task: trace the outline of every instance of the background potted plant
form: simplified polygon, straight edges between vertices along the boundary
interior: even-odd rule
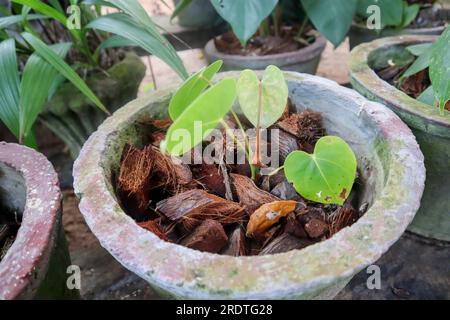
[[[279,71],[273,67],[257,74],[247,70],[242,73],[224,73],[214,85],[212,78],[219,68],[220,63],[216,63],[192,76],[174,95],[172,90],[163,90],[129,104],[104,123],[85,145],[74,165],[75,189],[81,198],[80,209],[91,229],[105,247],[125,266],[146,280],[156,289],[176,297],[195,298],[332,298],[343,288],[356,272],[377,260],[403,232],[412,219],[419,205],[424,179],[423,157],[409,129],[391,112],[379,104],[369,102],[359,95],[328,80],[312,76],[286,72],[287,87]],[[127,214],[114,185],[121,181],[123,164],[131,153],[147,153],[135,149],[128,153],[122,153],[126,145],[145,146],[145,150],[154,150],[146,128],[154,126],[167,128],[168,121],[160,121],[170,116],[172,122],[161,145],[162,150],[177,155],[188,152],[204,138],[183,140],[182,144],[175,144],[176,129],[194,130],[195,119],[201,119],[206,129],[212,129],[220,122],[226,132],[229,125],[223,117],[228,113],[236,118],[230,108],[238,95],[239,104],[248,121],[257,129],[267,127],[282,114],[288,96],[296,113],[308,108],[321,113],[327,132],[350,142],[350,147],[355,153],[362,183],[361,198],[365,214],[349,228],[345,228],[330,238],[300,251],[293,250],[275,255],[270,254],[248,257],[233,257],[201,252],[161,240],[166,235],[154,223],[137,225],[138,219]],[[302,179],[310,177],[300,170],[299,163],[310,163],[315,157],[307,154],[294,152],[292,156],[294,167],[285,162],[286,175],[301,195],[319,201],[323,192],[305,192]],[[172,170],[162,170],[149,165],[164,156],[151,153],[129,168],[136,176],[133,186],[139,185],[140,177],[151,168],[161,173],[177,175],[187,168],[179,166]],[[236,144],[247,150],[247,161],[259,168],[256,151],[252,154],[245,144],[253,145],[252,139],[237,139]],[[340,196],[340,204],[348,194],[342,194],[342,177],[336,177],[340,184],[339,193],[321,200],[327,203],[335,203]],[[202,112],[205,102],[214,107],[208,113]],[[325,151],[336,141],[325,139]],[[267,210],[263,204],[250,216],[258,218],[257,210]],[[210,217],[218,213],[216,208],[204,213]],[[144,191],[142,201],[146,208],[149,202]],[[274,105],[273,109],[267,107],[266,95]],[[268,210],[278,210],[271,207],[280,203],[267,203]],[[178,265],[177,273],[172,272],[170,265]],[[315,156],[321,158],[317,142]],[[156,212],[164,212],[160,204]],[[345,165],[352,166],[353,161],[347,161]],[[216,248],[202,251],[217,252]],[[353,184],[355,166],[353,173],[350,183]],[[155,183],[150,183],[149,188],[156,187]],[[338,148],[348,148],[345,143]],[[181,207],[193,202],[186,201]]]
[[[450,20],[450,11],[449,4],[444,1],[428,0],[423,1],[413,0],[381,0],[377,1],[373,0],[359,0],[355,18],[349,33],[350,47],[353,48],[359,44],[365,42],[369,42],[381,37],[401,35],[440,35],[448,24]],[[380,8],[381,30],[370,30],[367,26],[367,18],[375,13],[371,8],[374,4]]]
[[[159,30],[137,1],[79,1],[75,10],[69,3],[54,1],[48,4],[35,0],[15,0],[12,5],[10,15],[0,19],[1,33],[3,39],[14,39],[20,63],[20,72],[26,60],[37,49],[22,37],[21,32],[26,31],[39,40],[43,48],[53,44],[70,41],[72,48],[63,55],[69,63],[71,70],[75,70],[78,75],[78,82],[85,82],[90,89],[90,96],[86,96],[84,92],[78,92],[73,83],[64,83],[65,79],[63,75],[54,76],[52,83],[30,82],[23,91],[35,90],[41,92],[42,97],[34,107],[41,120],[69,146],[73,158],[77,155],[85,140],[104,119],[107,112],[113,112],[124,103],[136,97],[137,91],[145,72],[145,67],[138,56],[133,53],[112,48],[134,45],[140,46],[149,53],[154,54],[170,65],[182,78],[187,78],[187,73],[175,50],[160,34]],[[119,11],[112,14],[102,15],[102,6],[110,6]],[[4,107],[1,111],[22,106],[15,102]],[[102,106],[103,110],[92,109],[93,105]],[[118,34],[111,37],[108,32]],[[32,127],[25,129],[31,132]],[[4,85],[8,86],[6,78]],[[6,125],[10,130],[12,125]],[[14,130],[16,137],[20,138]]]
[[[449,88],[450,78],[447,66],[449,62],[448,55],[450,48],[450,27],[438,38],[434,36],[408,36],[387,38],[360,45],[352,51],[350,69],[351,81],[355,89],[369,98],[383,103],[394,111],[411,127],[424,154],[427,171],[426,187],[421,207],[409,229],[418,234],[440,240],[450,241],[450,221],[448,215],[450,208],[450,203],[446,193],[448,186],[449,171],[448,162],[450,154],[450,115],[448,102],[450,98],[450,92]]]
[[[210,0],[214,7],[221,17],[231,25],[233,32],[227,33],[212,40],[205,47],[206,56],[210,62],[218,60],[224,61],[224,70],[238,70],[247,68],[256,69],[264,69],[269,65],[275,65],[285,70],[299,71],[314,74],[316,70],[326,44],[325,39],[312,29],[315,28],[336,46],[343,41],[350,26],[353,13],[356,8],[356,0],[346,1],[330,1],[326,0],[318,1],[267,0],[231,1],[224,2],[217,0]],[[338,23],[335,18],[336,14],[342,18]]]
[[[67,299],[80,297],[78,290],[70,290],[67,285],[67,268],[71,263],[62,225],[62,207],[57,175],[52,166],[44,156],[29,148],[15,144],[0,143],[0,291],[0,299]]]

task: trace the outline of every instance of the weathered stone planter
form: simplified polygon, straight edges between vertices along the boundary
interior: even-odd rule
[[[437,27],[423,28],[407,28],[401,29],[389,28],[383,29],[380,33],[376,30],[371,30],[367,29],[364,25],[353,23],[351,28],[349,32],[349,40],[351,49],[362,43],[370,42],[377,39],[385,37],[399,36],[404,35],[439,35],[446,29],[446,25],[441,26]],[[438,14],[444,22],[445,20],[450,21],[450,5],[446,4],[443,9],[439,10]]]
[[[410,97],[381,79],[377,75],[371,68],[371,64],[374,59],[387,61],[404,51],[405,46],[421,43],[433,42],[438,38],[431,36],[405,36],[381,39],[359,46],[352,51],[350,67],[351,81],[355,89],[370,99],[383,103],[395,112],[409,125],[416,137],[421,149],[424,153],[427,172],[426,186],[420,209],[409,229],[414,232],[424,236],[441,240],[450,241],[450,181],[450,113],[440,114],[438,109],[422,103]]]
[[[326,40],[322,37],[318,37],[314,43],[309,46],[296,51],[278,54],[262,56],[243,56],[227,54],[218,51],[215,46],[214,40],[210,40],[204,48],[206,59],[211,63],[217,60],[223,60],[223,65],[222,70],[228,71],[248,69],[258,70],[262,70],[271,65],[276,65],[281,69],[287,71],[292,71],[312,74],[316,73],[321,57],[326,45]]]
[[[15,241],[0,264],[0,299],[51,299],[74,298],[78,297],[78,291],[71,291],[67,289],[66,282],[67,277],[66,269],[70,264],[70,258],[62,226],[62,215],[61,196],[59,188],[57,175],[48,160],[42,155],[28,148],[14,144],[0,143],[0,205],[8,211],[15,212],[23,219]]]
[[[60,87],[55,95],[47,104],[45,112],[40,117],[44,124],[65,142],[69,146],[72,157],[75,159],[84,143],[87,139],[105,119],[107,115],[96,107],[77,89],[70,83],[65,83]],[[137,55],[133,53],[127,53],[124,59],[109,69],[106,73],[97,73],[86,80],[88,85],[104,104],[111,113],[131,100],[135,99],[141,82],[145,75],[145,65]]]
[[[280,299],[333,298],[356,273],[374,262],[399,238],[413,218],[419,204],[424,185],[424,172],[423,157],[411,131],[390,110],[379,104],[370,102],[352,90],[338,86],[335,82],[310,75],[286,72],[292,102],[300,110],[306,107],[322,112],[329,134],[339,135],[349,142],[357,155],[364,183],[360,195],[361,202],[368,202],[371,206],[364,216],[354,225],[341,231],[332,238],[304,249],[275,255],[248,257],[233,257],[204,253],[162,241],[155,235],[141,228],[121,208],[117,201],[112,180],[118,169],[123,147],[128,142],[139,144],[143,136],[139,119],[167,117],[167,107],[172,91],[160,91],[132,102],[118,111],[101,125],[98,131],[89,138],[74,165],[75,191],[81,200],[80,209],[92,231],[108,251],[126,267],[150,283],[156,289],[178,298],[221,299]],[[238,76],[238,73],[226,73],[221,75]]]

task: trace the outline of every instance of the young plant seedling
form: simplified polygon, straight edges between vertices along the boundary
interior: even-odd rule
[[[265,71],[260,81],[255,71],[247,70],[243,71],[238,80],[226,77],[213,86],[210,82],[223,63],[218,61],[189,78],[175,94],[169,105],[169,113],[173,121],[166,135],[166,139],[161,144],[161,151],[174,156],[181,156],[199,144],[221,123],[228,132],[232,135],[223,118],[231,112],[245,136],[245,132],[237,116],[232,110],[233,104],[238,96],[242,111],[251,124],[256,128],[257,134],[254,159],[251,155],[251,149],[246,135],[246,144],[240,147],[245,149],[248,160],[252,169],[252,179],[256,178],[256,171],[252,164],[261,165],[260,154],[260,130],[271,126],[279,120],[286,108],[288,96],[288,87],[283,74],[276,66],[269,66]],[[284,169],[288,181],[292,183],[299,194],[309,200],[321,203],[342,205],[350,193],[356,176],[357,162],[354,154],[346,142],[338,137],[329,136],[321,138],[317,143],[313,155],[301,151],[296,151],[289,154],[283,166],[276,170]],[[195,135],[194,131],[202,129],[202,136]]]
[[[272,65],[267,67],[261,81],[253,70],[244,70],[241,74],[237,83],[237,90],[241,109],[246,117],[256,129],[256,139],[255,156],[252,162],[256,167],[261,167],[260,142],[261,135],[260,131],[269,127],[275,123],[282,115],[287,105],[288,93],[288,88],[283,74],[278,67]]]

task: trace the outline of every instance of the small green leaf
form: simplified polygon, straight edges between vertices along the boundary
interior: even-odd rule
[[[0,17],[0,29],[3,29],[20,22],[24,19],[22,15],[13,15],[15,16]],[[50,18],[43,15],[31,14],[26,16],[27,21],[28,20],[46,19]]]
[[[407,1],[403,1],[403,9],[402,22],[401,27],[404,28],[410,25],[416,18],[419,12],[420,8],[421,7],[417,4],[409,5]]]
[[[285,174],[289,182],[293,183],[294,187],[300,195],[309,200],[326,204],[337,204],[342,205],[349,195],[352,189],[356,175],[357,165],[356,157],[350,147],[343,139],[333,136],[327,136],[320,139],[317,143],[313,154],[309,154],[302,151],[296,151],[291,153],[286,159],[284,165]]]
[[[430,77],[436,96],[439,101],[439,107],[442,114],[445,108],[446,103],[450,100],[450,25],[440,37],[433,47],[430,62]]]
[[[282,115],[285,109],[288,97],[288,88],[282,71],[277,67],[272,65],[267,67],[264,73],[262,81],[259,80],[255,72],[251,70],[244,70],[241,74],[237,84],[238,95],[241,108],[244,114],[254,127],[268,128],[276,122]]]
[[[210,133],[210,131],[216,128],[219,123],[231,109],[236,98],[236,80],[231,78],[226,78],[221,81],[204,92],[194,101],[189,106],[174,122],[169,129],[167,133],[166,138],[161,144],[161,150],[175,156],[180,156],[189,151],[204,140]]]
[[[197,73],[193,75],[186,81],[184,83],[181,88],[179,88],[172,98],[169,104],[169,114],[172,120],[175,120],[202,92],[206,88],[210,85],[210,82],[214,76],[220,69],[223,63],[220,59],[207,67],[202,69]]]
[[[12,0],[12,2],[24,5],[29,7],[33,9],[37,12],[39,12],[58,21],[64,25],[65,27],[67,24],[67,19],[65,15],[54,8],[46,4],[42,1],[38,0]]]
[[[413,45],[406,47],[406,48],[409,52],[415,56],[419,56],[423,54],[427,51],[431,49],[433,45],[433,43],[425,43],[421,44]]]
[[[431,58],[432,50],[427,50],[422,53],[414,62],[403,74],[400,79],[404,79],[413,75],[429,67]]]
[[[432,86],[431,86],[421,93],[421,95],[416,99],[419,101],[425,104],[427,104],[434,107],[436,99],[435,98],[435,94]]]

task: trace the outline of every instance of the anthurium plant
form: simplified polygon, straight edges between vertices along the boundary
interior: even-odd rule
[[[256,179],[262,165],[260,159],[260,130],[269,128],[280,119],[286,107],[288,100],[288,88],[283,73],[275,66],[268,66],[260,79],[253,70],[244,70],[237,79],[230,77],[223,78],[215,84],[211,81],[220,68],[223,62],[217,61],[190,77],[173,96],[169,104],[169,114],[173,122],[161,144],[161,151],[173,156],[180,156],[189,152],[207,138],[212,129],[220,125],[235,141],[239,141],[230,129],[224,117],[231,114],[245,138],[243,142],[238,143],[238,147],[244,149],[252,174],[252,178]],[[270,174],[273,174],[283,169],[287,179],[292,183],[299,194],[309,200],[326,204],[338,204],[342,205],[349,195],[356,177],[357,163],[354,153],[345,141],[338,137],[332,136],[325,136],[318,141],[313,154],[309,154],[302,151],[296,151],[289,154],[283,165]],[[239,116],[234,110],[236,99],[245,118],[256,130],[255,146],[251,146],[251,139],[246,135]],[[200,130],[202,135],[196,135],[194,130]]]
[[[358,0],[244,0],[229,0],[225,1],[221,0],[210,0],[212,4],[220,16],[230,24],[235,34],[244,46],[251,37],[257,32],[261,35],[277,34],[281,25],[284,21],[299,27],[299,32],[298,41],[304,41],[302,33],[305,29],[306,25],[311,22],[317,30],[336,46],[342,42],[351,26],[352,20],[356,11]],[[183,0],[177,6],[174,12],[173,17],[179,14],[184,8],[190,4],[193,0]]]

